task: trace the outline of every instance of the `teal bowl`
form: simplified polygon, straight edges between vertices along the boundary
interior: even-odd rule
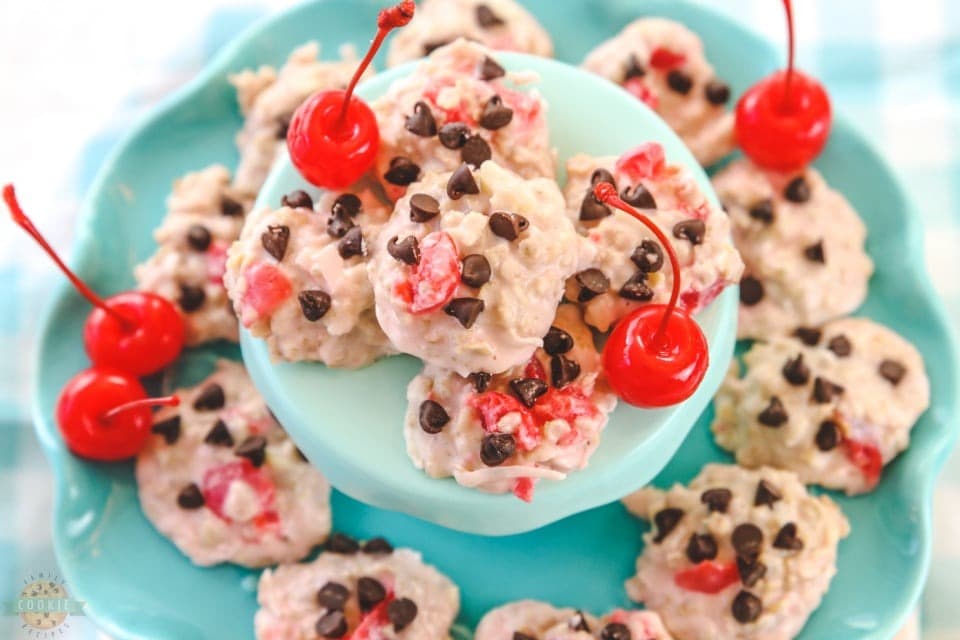
[[[841,543],[837,575],[826,598],[803,630],[802,640],[875,639],[892,637],[916,602],[929,564],[931,541],[931,496],[936,476],[956,436],[959,390],[956,349],[943,311],[923,270],[922,236],[918,218],[897,179],[862,135],[839,116],[828,147],[816,165],[860,210],[870,230],[868,249],[878,265],[869,298],[859,313],[888,324],[914,342],[925,356],[932,385],[932,406],[913,430],[911,447],[888,467],[876,492],[857,498],[834,496],[852,522],[852,534]],[[257,573],[231,566],[197,569],[145,521],[137,500],[131,464],[90,464],[69,455],[52,420],[57,394],[69,377],[88,364],[79,340],[87,306],[65,286],[59,289],[43,321],[33,409],[37,432],[55,474],[56,495],[52,537],[62,572],[73,596],[86,603],[85,613],[113,638],[186,639],[251,639]],[[373,0],[321,0],[295,8],[259,25],[227,48],[200,77],[162,106],[131,133],[102,168],[79,218],[72,264],[102,293],[119,291],[132,286],[131,268],[154,249],[149,231],[159,222],[171,179],[216,160],[231,166],[237,161],[232,139],[241,122],[225,73],[261,63],[279,64],[294,44],[321,36],[328,53],[344,42],[365,43],[378,2]],[[415,547],[460,585],[463,596],[460,625],[467,630],[490,608],[512,599],[532,597],[600,612],[629,604],[621,584],[632,572],[644,527],[615,502],[528,533],[499,538],[464,534],[391,511],[374,509],[335,491],[333,501],[335,528],[359,537],[386,534],[395,544]],[[703,37],[710,58],[737,95],[780,63],[773,47],[740,26],[708,10],[679,0],[570,1],[532,0],[526,3],[555,37],[558,58],[577,63],[590,48],[639,15],[663,15],[684,22]],[[731,460],[711,442],[709,407],[689,432],[678,453],[652,483],[662,486],[691,479],[706,462]],[[219,345],[188,352],[170,382],[195,382],[209,369],[216,355],[240,357],[236,347]]]

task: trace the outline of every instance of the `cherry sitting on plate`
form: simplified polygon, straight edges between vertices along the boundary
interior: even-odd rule
[[[759,167],[777,171],[794,171],[802,169],[817,157],[826,143],[831,127],[831,108],[828,95],[823,85],[813,78],[796,70],[794,66],[794,30],[791,0],[784,0],[789,34],[788,68],[784,71],[778,71],[757,83],[742,96],[736,107],[735,127],[737,140],[744,153]]]
[[[686,310],[676,307],[680,291],[680,271],[679,262],[671,242],[655,223],[620,199],[614,186],[601,181],[593,189],[597,200],[632,215],[652,231],[668,254],[673,275],[672,292],[668,305],[654,304],[641,307],[629,314],[616,325],[605,344],[602,356],[604,370],[611,386],[620,398],[632,405],[644,408],[655,408],[677,404],[691,396],[704,378],[709,361],[706,338],[699,326]]]
[[[86,352],[96,366],[113,368],[138,376],[154,373],[172,363],[179,355],[184,345],[184,325],[182,316],[171,302],[153,294],[133,291],[121,293],[104,300],[97,295],[69,269],[22,210],[16,198],[14,187],[8,184],[3,189],[3,197],[15,223],[24,229],[48,254],[76,288],[95,308],[88,317],[84,327],[84,341]]]
[[[294,112],[287,134],[287,143],[292,163],[305,178],[314,185],[329,189],[344,189],[355,182],[373,165],[379,146],[379,128],[374,114],[366,103],[353,95],[356,85],[391,29],[407,25],[414,16],[415,6],[414,0],[404,0],[395,6],[381,11],[378,17],[378,31],[365,57],[360,64],[346,90],[320,91],[309,98]]]
[[[135,456],[141,449],[149,436],[152,423],[151,405],[175,406],[179,404],[177,396],[150,399],[138,380],[129,374],[114,369],[94,367],[80,372],[65,385],[58,400],[56,414],[61,433],[70,451],[79,456],[96,461],[117,461]]]

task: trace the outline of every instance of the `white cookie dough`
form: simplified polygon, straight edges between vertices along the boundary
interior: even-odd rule
[[[544,344],[528,362],[493,377],[480,370],[467,378],[429,366],[408,385],[408,407],[404,430],[408,453],[416,466],[434,478],[453,477],[461,485],[495,493],[511,491],[518,497],[530,502],[535,484],[539,479],[562,480],[568,473],[585,467],[599,443],[600,434],[618,400],[602,376],[600,356],[575,304],[561,304]]]
[[[317,59],[320,53],[320,46],[312,41],[294,50],[279,71],[269,66],[263,66],[256,70],[246,70],[230,76],[230,82],[236,87],[240,108],[245,120],[243,128],[238,134],[236,140],[240,153],[240,161],[234,180],[234,187],[254,199],[266,179],[278,151],[285,142],[287,127],[294,112],[310,95],[322,90],[346,89],[359,63],[352,47],[343,47],[340,52],[342,59],[337,61],[321,61]],[[372,67],[364,73],[364,78],[373,77]]]
[[[730,88],[718,78],[705,56],[702,42],[697,35],[679,23],[661,18],[641,18],[626,26],[621,33],[600,45],[588,54],[582,65],[586,69],[606,78],[623,87],[654,110],[677,132],[703,166],[710,165],[729,153],[734,147],[733,114],[725,109],[730,97]]]
[[[238,323],[230,305],[223,283],[227,249],[239,235],[250,200],[230,186],[230,173],[222,165],[213,165],[200,171],[187,174],[175,182],[167,203],[168,211],[161,225],[154,233],[159,248],[147,261],[136,267],[134,273],[139,290],[152,292],[175,303],[184,315],[186,344],[191,346],[218,339],[238,340]]]
[[[436,50],[409,75],[394,82],[386,94],[370,104],[379,122],[380,142],[376,171],[391,199],[396,200],[403,195],[407,186],[430,172],[452,171],[465,161],[476,167],[491,156],[496,163],[525,177],[554,177],[555,163],[545,114],[547,106],[536,90],[522,91],[518,87],[536,78],[533,74],[507,73],[495,62],[495,53],[483,46],[461,39]]]
[[[306,461],[270,413],[241,364],[220,359],[216,371],[197,387],[178,390],[181,406],[163,409],[154,415],[153,435],[137,458],[136,477],[142,510],[154,526],[197,565],[205,566],[227,562],[253,567],[300,560],[327,537],[331,522],[329,501],[330,487],[322,475]]]
[[[731,465],[708,464],[688,486],[676,485],[666,491],[646,488],[623,499],[629,511],[654,524],[644,537],[645,547],[637,562],[637,575],[626,583],[629,596],[659,613],[670,632],[679,638],[698,640],[725,638],[787,640],[798,635],[810,614],[817,608],[835,573],[838,542],[850,532],[847,520],[829,496],[812,497],[794,473],[767,468],[751,470]],[[716,575],[711,594],[705,590],[707,571]]]
[[[255,336],[265,338],[274,359],[293,361],[307,360],[323,362],[329,366],[354,368],[363,366],[393,351],[375,319],[373,289],[368,277],[367,266],[370,249],[391,212],[368,181],[361,181],[352,190],[341,193],[324,193],[313,210],[309,199],[300,207],[291,206],[255,211],[248,218],[240,238],[229,250],[225,282],[241,322]],[[296,194],[287,194],[288,203]]]
[[[254,620],[257,640],[311,640],[340,637],[358,640],[446,640],[459,609],[459,591],[450,579],[422,561],[420,553],[404,548],[392,550],[385,542],[374,553],[369,550],[370,541],[359,551],[348,546],[339,552],[328,550],[311,563],[283,565],[264,571],[259,582],[257,598],[260,606]]]
[[[436,49],[461,37],[484,45],[495,50],[514,51],[547,57],[552,56],[553,48],[550,36],[531,14],[514,0],[423,0],[418,3],[416,14],[410,24],[397,32],[390,46],[387,65],[392,67],[427,55]]]
[[[672,242],[681,266],[681,289],[679,305],[694,313],[708,305],[729,285],[739,281],[743,268],[741,257],[731,242],[729,218],[722,211],[711,204],[688,171],[677,165],[661,164],[655,172],[638,172],[639,166],[631,160],[637,154],[631,150],[619,158],[609,157],[595,158],[582,154],[571,157],[567,163],[568,182],[564,191],[569,216],[584,237],[580,268],[601,271],[600,287],[585,287],[575,278],[568,284],[568,297],[584,304],[586,323],[604,332],[630,311],[646,303],[668,303],[674,278],[667,253],[649,229],[627,213],[600,204],[592,195],[595,182],[613,180],[623,197],[658,225]],[[662,149],[653,142],[642,147],[646,156],[662,158]]]
[[[910,430],[929,405],[929,385],[920,353],[894,331],[864,318],[846,318],[803,332],[811,346],[797,338],[779,337],[757,344],[745,355],[746,375],[741,379],[736,362],[716,397],[716,416],[711,427],[719,445],[734,452],[740,464],[750,467],[767,465],[794,470],[805,483],[814,483],[855,494],[872,490],[880,478],[881,468],[908,446]]]
[[[864,247],[867,230],[857,213],[843,196],[829,187],[817,171],[809,168],[801,175],[766,173],[746,160],[738,160],[715,176],[713,183],[718,196],[728,209],[733,228],[734,240],[747,266],[742,282],[738,337],[763,338],[787,333],[798,325],[813,326],[854,311],[866,298],[868,282],[873,272],[873,264]]]
[[[562,195],[554,182],[547,179],[526,180],[490,161],[474,172],[463,165],[453,173],[427,174],[422,181],[412,184],[374,243],[370,265],[376,303],[376,315],[385,333],[399,351],[414,355],[433,365],[465,376],[474,371],[498,373],[529,359],[546,333],[563,290],[564,280],[573,273],[577,260],[578,236],[564,213]],[[469,264],[467,256],[485,266],[486,278],[471,285],[461,279],[462,264]],[[439,212],[422,223],[411,218],[420,198]],[[517,232],[512,241],[503,236],[503,225]],[[415,239],[418,249],[413,253],[409,246]],[[474,192],[461,196],[458,189]]]
[[[672,640],[658,615],[651,611],[617,609],[599,619],[587,613],[571,608],[557,608],[547,603],[530,600],[523,600],[510,603],[494,609],[487,613],[480,622],[473,640]]]

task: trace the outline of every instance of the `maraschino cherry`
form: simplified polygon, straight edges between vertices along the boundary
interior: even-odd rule
[[[78,456],[99,461],[117,461],[135,456],[142,448],[149,436],[152,423],[152,412],[150,407],[159,405],[174,406],[180,404],[177,395],[151,399],[136,377],[115,369],[95,367],[80,372],[65,385],[58,400],[56,414],[61,433],[69,449]]]
[[[378,31],[365,57],[357,69],[347,89],[318,92],[306,100],[294,113],[287,134],[287,143],[292,163],[308,181],[317,186],[333,190],[346,188],[357,180],[373,165],[379,146],[379,128],[374,113],[364,101],[353,95],[356,85],[391,29],[407,25],[414,16],[415,6],[414,0],[404,0],[395,6],[381,11],[377,20]]]
[[[778,71],[757,83],[742,96],[736,107],[736,135],[739,146],[754,163],[765,169],[786,172],[802,169],[818,156],[825,144],[831,128],[831,108],[828,94],[820,82],[794,68],[794,30],[791,0],[783,0],[786,12],[789,36],[788,68],[784,71]]]
[[[104,300],[97,295],[69,269],[22,210],[17,200],[13,185],[3,186],[3,198],[15,223],[21,227],[43,248],[76,288],[95,308],[88,317],[84,327],[84,344],[88,355],[95,365],[113,368],[138,376],[146,375],[163,369],[178,357],[184,345],[184,325],[182,316],[172,303],[154,294],[133,291],[121,293]]]
[[[691,396],[703,379],[709,360],[706,338],[697,323],[686,310],[676,307],[680,291],[680,271],[679,262],[672,244],[659,227],[644,215],[620,199],[614,186],[606,182],[599,182],[593,190],[597,200],[621,210],[636,218],[653,232],[667,253],[671,264],[673,283],[670,300],[667,305],[657,304],[643,306],[632,312],[617,324],[605,344],[602,355],[604,370],[610,384],[619,397],[630,404],[644,408],[662,407],[676,404]]]

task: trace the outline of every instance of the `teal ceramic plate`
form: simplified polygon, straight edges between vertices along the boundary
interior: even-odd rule
[[[936,474],[954,439],[958,397],[957,357],[944,315],[923,272],[921,233],[915,214],[893,175],[864,139],[841,120],[817,165],[863,214],[871,231],[868,248],[878,267],[863,314],[890,325],[918,345],[926,358],[932,385],[932,406],[915,428],[910,449],[890,466],[876,492],[857,499],[837,498],[854,527],[840,548],[839,571],[823,604],[804,629],[803,640],[890,638],[908,613],[922,585],[930,555],[930,498]],[[64,577],[93,619],[114,637],[189,640],[196,638],[251,638],[256,573],[232,567],[196,569],[141,516],[130,464],[96,465],[75,459],[64,450],[52,418],[57,392],[69,377],[87,364],[79,338],[87,306],[64,286],[48,311],[42,332],[34,409],[37,431],[56,475],[54,542]],[[323,37],[326,52],[346,41],[366,41],[377,1],[326,0],[300,7],[266,22],[227,49],[206,72],[134,132],[103,167],[79,222],[73,265],[100,290],[110,293],[131,286],[131,267],[152,252],[151,230],[159,221],[171,179],[213,161],[236,163],[232,137],[241,124],[225,72],[266,62],[278,64],[297,42]],[[384,533],[397,544],[423,548],[426,557],[460,584],[463,594],[461,622],[469,627],[490,607],[515,598],[533,597],[598,611],[628,604],[622,586],[641,547],[641,526],[616,503],[578,515],[528,534],[493,539],[459,533],[398,514],[366,507],[340,494],[334,496],[335,527],[360,537]],[[774,50],[754,35],[708,11],[677,0],[629,0],[581,2],[527,1],[555,38],[559,59],[576,62],[593,46],[639,15],[662,14],[682,21],[703,36],[709,56],[737,94],[779,64]],[[696,424],[671,463],[653,480],[658,486],[691,479],[705,462],[730,459],[713,445],[708,433],[709,411]],[[188,353],[176,377],[187,382],[203,375],[216,349]],[[236,349],[222,348],[220,352],[237,356]]]

